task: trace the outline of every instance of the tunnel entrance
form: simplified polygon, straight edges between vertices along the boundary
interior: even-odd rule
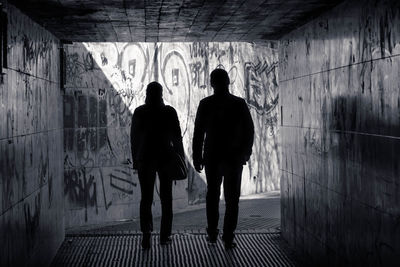
[[[204,172],[199,174],[193,169],[191,145],[193,136],[194,120],[199,100],[213,93],[209,80],[209,73],[216,68],[223,68],[228,72],[231,80],[230,92],[245,99],[249,107],[255,126],[255,138],[252,157],[244,168],[241,188],[243,217],[241,228],[279,228],[279,179],[277,139],[278,94],[277,69],[278,56],[276,48],[272,45],[258,45],[237,42],[213,43],[187,43],[76,43],[65,46],[64,75],[64,188],[66,223],[67,232],[101,228],[112,229],[123,222],[128,221],[120,229],[135,229],[135,222],[139,217],[140,189],[136,173],[131,166],[130,133],[131,117],[134,109],[144,103],[146,85],[154,79],[164,86],[164,101],[177,110],[182,132],[186,159],[189,169],[188,180],[176,182],[173,190],[175,221],[180,219],[184,211],[198,218],[193,225],[183,220],[179,230],[204,229],[206,224],[204,210],[206,187]],[[155,190],[155,200],[153,204],[153,215],[156,219],[161,211],[157,184]]]
[[[396,266],[400,249],[399,212],[399,124],[400,22],[399,1],[327,1],[303,0],[280,3],[273,1],[100,1],[1,0],[0,105],[0,247],[0,266],[47,266],[57,253],[54,265],[107,266],[113,264],[186,266],[192,263],[184,257],[190,252],[195,266],[267,266],[280,266],[276,243],[283,239],[311,265],[337,265]],[[204,204],[206,184],[204,176],[196,173],[191,165],[191,147],[194,113],[200,99],[212,93],[208,73],[215,68],[225,68],[232,79],[231,91],[246,100],[257,129],[253,155],[243,173],[241,212],[239,220],[239,250],[225,251],[220,244],[214,249],[206,248]],[[174,185],[174,228],[192,233],[179,235],[173,245],[164,250],[157,243],[150,255],[140,251],[140,233],[136,232],[140,197],[137,175],[130,166],[129,131],[131,113],[144,99],[144,86],[155,79],[165,87],[166,102],[177,109],[184,135],[186,159],[190,169],[189,178]],[[170,43],[181,41],[240,40],[259,43]],[[156,224],[161,211],[157,185],[153,210]],[[148,43],[69,43],[88,41],[144,41]],[[277,46],[268,40],[279,42],[279,106],[278,110]],[[279,225],[279,189],[281,190],[282,232],[274,225]],[[271,240],[275,240],[275,249],[270,250]],[[278,111],[280,120],[277,128]]]

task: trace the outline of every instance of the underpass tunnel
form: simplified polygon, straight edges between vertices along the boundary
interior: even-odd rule
[[[400,253],[400,181],[400,68],[400,3],[393,0],[322,1],[300,0],[285,2],[265,0],[211,1],[94,1],[34,0],[22,1],[2,0],[0,16],[0,189],[0,266],[70,265],[87,266],[245,266],[249,265],[266,266],[396,266]],[[239,219],[237,234],[238,248],[228,252],[218,243],[216,247],[207,247],[205,202],[207,189],[205,174],[196,172],[192,162],[192,142],[196,112],[200,100],[214,93],[210,83],[210,72],[216,68],[226,69],[230,78],[229,91],[246,101],[254,123],[255,135],[251,158],[243,168]],[[181,126],[188,178],[173,184],[174,243],[168,250],[157,244],[161,210],[158,182],[155,187],[153,207],[155,235],[151,255],[140,251],[139,206],[141,197],[137,171],[133,170],[130,140],[131,119],[134,109],[144,103],[146,85],[157,80],[163,87],[164,102],[176,109]],[[220,202],[220,230],[225,208],[222,192]]]
[[[241,192],[242,196],[279,190],[277,119],[278,113],[277,49],[264,46],[260,47],[243,42],[239,43],[188,43],[78,43],[64,46],[66,62],[66,77],[64,97],[64,142],[65,146],[64,169],[66,212],[65,223],[67,229],[81,226],[139,217],[140,191],[137,174],[131,167],[132,160],[130,140],[131,120],[134,109],[144,103],[147,84],[154,80],[158,80],[164,88],[163,96],[165,103],[174,107],[177,111],[180,122],[186,159],[189,170],[188,180],[174,183],[174,210],[179,211],[205,202],[206,190],[206,178],[204,172],[198,174],[192,165],[192,143],[195,117],[198,104],[202,98],[212,94],[209,73],[216,68],[225,68],[231,77],[230,92],[247,100],[254,123],[256,135],[251,159],[244,167]],[[161,211],[157,185],[153,213],[159,216]],[[81,186],[83,175],[93,183]],[[104,215],[99,215],[99,209],[105,209]],[[86,197],[85,190],[91,194]]]

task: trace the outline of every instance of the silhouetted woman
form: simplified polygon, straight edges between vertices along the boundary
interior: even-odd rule
[[[157,171],[160,183],[160,194],[162,213],[160,235],[160,243],[164,245],[171,242],[172,212],[172,179],[166,174],[164,163],[169,151],[173,149],[183,157],[184,156],[180,126],[176,111],[173,107],[164,104],[162,96],[162,86],[156,82],[151,82],[147,87],[145,104],[135,109],[132,119],[131,134],[131,140],[133,163],[133,168],[138,170],[138,174],[141,190],[140,215],[140,226],[143,234],[142,241],[142,247],[146,249],[150,248],[150,243],[151,233],[153,229],[152,214],[152,207],[154,187]]]

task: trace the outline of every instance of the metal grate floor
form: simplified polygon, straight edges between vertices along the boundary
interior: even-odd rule
[[[142,235],[134,233],[121,233],[119,234],[115,233],[107,235],[102,234],[81,235],[67,236],[65,240],[53,262],[52,266],[296,266],[283,248],[280,233],[245,232],[239,232],[236,236],[237,248],[229,250],[225,249],[221,240],[219,239],[216,245],[208,245],[205,234],[199,233],[182,233],[173,235],[173,241],[171,245],[163,246],[159,245],[159,235],[152,235],[152,246],[150,250],[142,250],[140,244]]]

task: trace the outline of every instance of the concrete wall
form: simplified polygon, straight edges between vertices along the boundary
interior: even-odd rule
[[[59,81],[59,41],[53,36],[16,9],[10,5],[6,9],[8,16],[8,69],[5,69],[4,81],[0,85],[0,266],[46,265],[52,259],[64,238],[63,171],[63,133],[62,100]]]
[[[277,150],[277,111],[278,95],[277,72],[277,51],[269,46],[256,46],[246,43],[76,43],[68,48],[66,70],[67,74],[66,91],[64,99],[65,153],[65,184],[66,220],[67,226],[71,226],[138,217],[140,196],[140,190],[136,173],[131,168],[130,133],[131,115],[135,108],[144,103],[146,85],[156,79],[164,86],[164,100],[177,109],[183,135],[184,145],[189,167],[189,178],[185,181],[177,182],[174,188],[174,210],[204,202],[206,186],[204,174],[199,175],[193,169],[191,160],[192,156],[191,144],[195,116],[199,100],[213,93],[209,83],[209,73],[216,67],[223,67],[231,74],[231,92],[246,99],[252,114],[256,131],[255,144],[250,162],[244,169],[242,188],[242,194],[250,194],[279,189],[279,176]],[[160,204],[157,196],[153,209],[155,215],[160,214]]]
[[[282,207],[282,236],[301,254],[309,255],[322,265],[347,265],[386,266],[397,264],[400,254],[400,167],[400,11],[398,1],[367,1],[346,1],[332,10],[284,37],[280,43],[280,104],[282,108],[282,125],[280,131],[282,138],[281,177]]]

